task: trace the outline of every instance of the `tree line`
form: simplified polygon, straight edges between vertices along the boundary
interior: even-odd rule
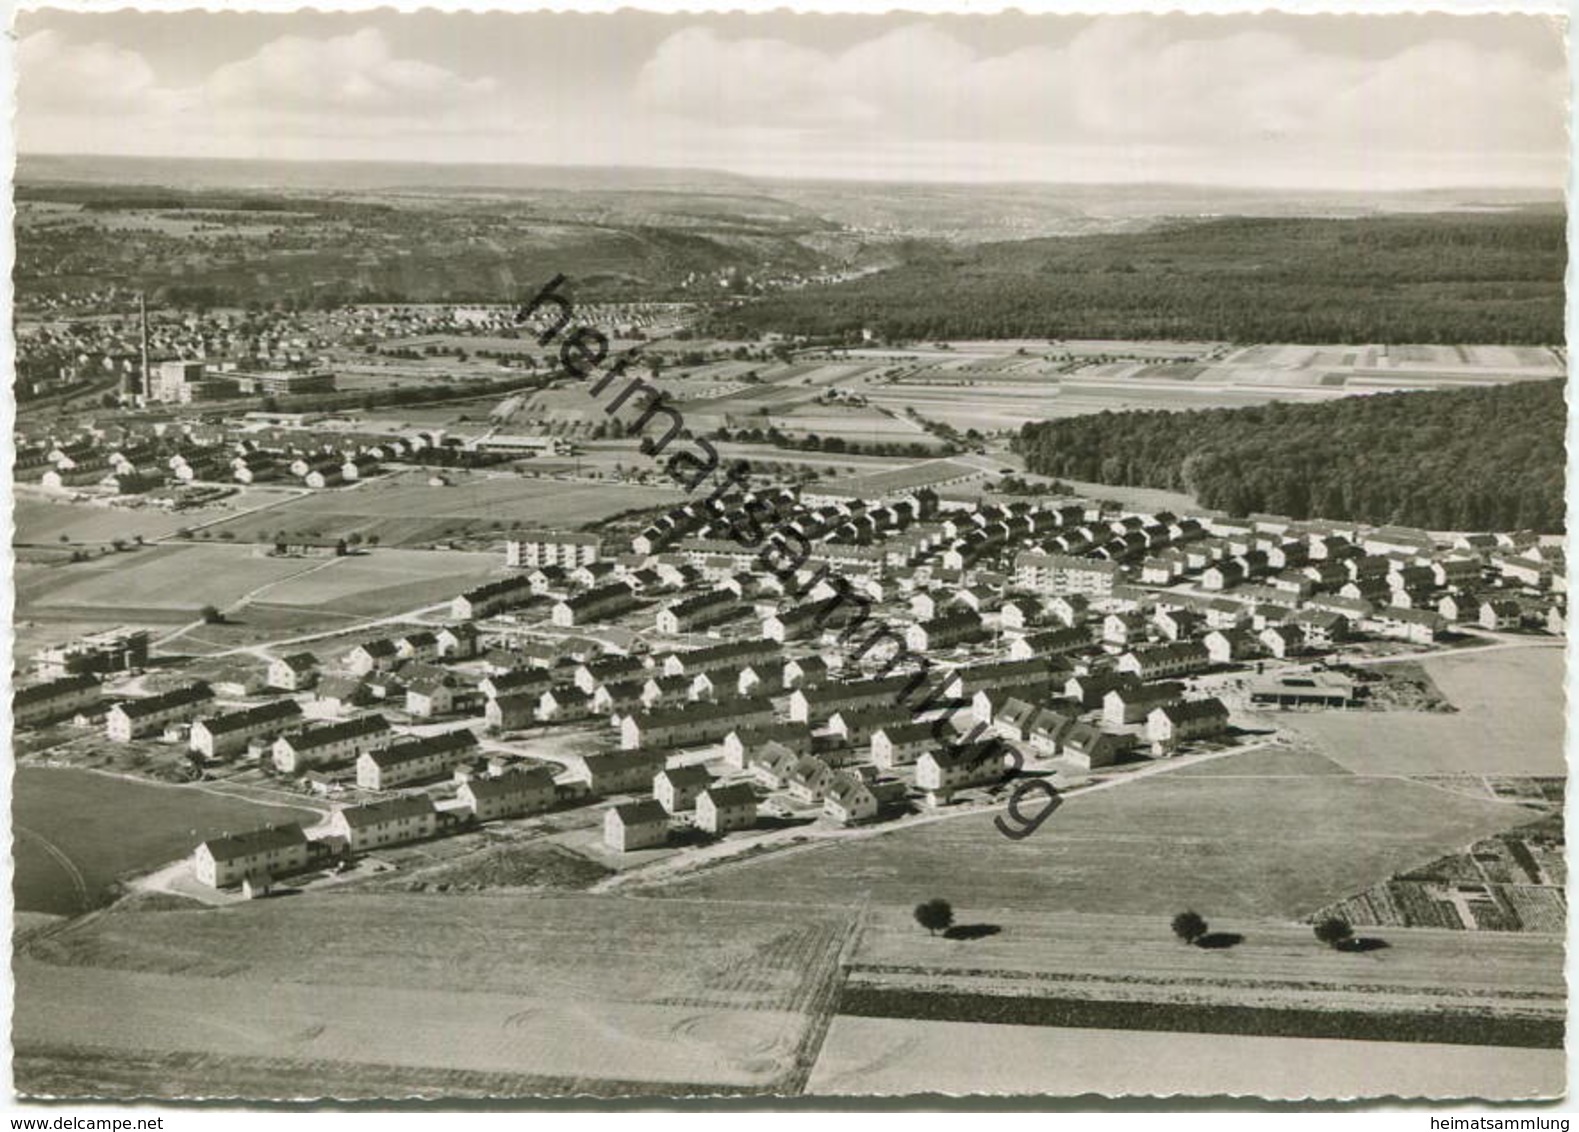
[[[1034,473],[1113,485],[1152,487],[1187,492],[1205,506],[1238,515],[1257,512],[1456,530],[1564,530],[1564,381],[1560,379],[1483,388],[1354,396],[1317,404],[1278,403],[1241,409],[1111,412],[1026,424],[1014,444]]]
[[[774,331],[826,341],[860,341],[864,332],[889,343],[961,338],[1049,338],[1194,339],[1259,342],[1556,344],[1563,340],[1564,217],[1560,211],[1531,210],[1502,214],[1434,214],[1342,220],[1239,218],[1170,223],[1144,232],[1040,239],[955,248],[916,244],[902,265],[855,280],[787,292],[717,310],[708,329],[720,335],[742,336]]]

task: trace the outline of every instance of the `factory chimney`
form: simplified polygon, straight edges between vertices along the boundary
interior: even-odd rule
[[[139,391],[141,404],[148,404],[152,399],[151,378],[149,358],[149,342],[146,300],[145,293],[139,292],[140,333],[140,386]]]

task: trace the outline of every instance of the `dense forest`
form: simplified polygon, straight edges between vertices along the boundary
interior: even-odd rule
[[[1279,403],[1232,410],[1109,412],[1025,425],[1015,444],[1035,473],[1117,485],[1138,485],[1189,492],[1207,507],[1239,514],[1261,511],[1301,518],[1319,517],[1452,530],[1564,529],[1565,410],[1563,379],[1486,388],[1351,397],[1318,404]]]
[[[771,331],[852,341],[865,329],[888,342],[970,338],[1175,338],[1257,342],[1554,344],[1563,341],[1564,215],[1557,209],[1500,213],[1396,215],[1351,219],[1229,219],[1171,223],[1147,232],[1028,240],[963,248],[916,245],[902,266],[847,282],[791,291],[717,312],[712,329],[725,335]]]

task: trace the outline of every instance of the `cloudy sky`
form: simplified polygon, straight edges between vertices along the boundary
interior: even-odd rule
[[[1400,188],[1445,185],[1563,186],[1566,164],[1566,73],[1560,25],[1540,16],[915,16],[437,13],[384,11],[340,13],[25,13],[17,18],[20,152],[708,167],[756,175],[938,180],[1171,181],[1272,186]]]

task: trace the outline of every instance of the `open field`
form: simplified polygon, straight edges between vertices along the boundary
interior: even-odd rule
[[[258,827],[270,821],[312,823],[320,812],[304,803],[301,807],[271,806],[207,792],[195,787],[158,785],[76,770],[24,767],[15,771],[12,810],[17,837],[13,892],[19,909],[75,915],[102,904],[105,887],[123,874],[149,868],[181,856],[207,837]]]
[[[252,547],[232,545],[167,544],[99,558],[84,563],[30,570],[17,578],[17,605],[23,615],[84,615],[87,610],[121,610],[122,619],[134,620],[143,615],[195,614],[205,603],[225,607],[251,593],[322,564],[322,559],[277,558],[258,555]]]
[[[603,1069],[615,1080],[768,1088],[807,1068],[802,1045],[812,1021],[828,1008],[836,957],[847,935],[848,917],[819,910],[753,909],[605,898],[367,896],[345,893],[193,912],[113,913],[34,942],[18,966],[17,1048],[88,1044],[141,1056],[182,1052],[297,1057],[464,1072],[527,1074],[557,1080],[555,1091],[601,1089],[588,1068]],[[388,1025],[390,1016],[423,1018],[420,1034]]]
[[[213,624],[193,621],[174,633],[163,630],[161,651],[165,653],[202,656],[250,646],[264,645],[277,640],[324,633],[339,628],[351,631],[364,624],[366,617],[317,607],[298,608],[258,602],[227,614],[225,622]]]
[[[454,473],[451,487],[429,487],[427,473],[415,472],[370,482],[357,489],[320,493],[270,511],[252,520],[241,518],[218,529],[233,531],[238,538],[253,539],[263,530],[272,538],[276,531],[321,537],[376,536],[383,546],[409,546],[440,541],[447,537],[524,527],[581,526],[635,508],[669,506],[685,497],[678,489],[620,484],[597,484]]]
[[[840,1095],[890,1095],[926,1092],[1131,1096],[1258,1096],[1270,1099],[1340,1099],[1357,1096],[1448,1097],[1521,1099],[1562,1095],[1567,1061],[1561,1050],[1496,1049],[1470,1046],[1135,1032],[839,1016],[834,1019],[808,1087],[810,1093]]]
[[[25,494],[15,496],[14,541],[19,544],[60,544],[62,534],[71,543],[94,545],[107,544],[118,537],[130,541],[139,535],[148,540],[163,538],[183,528],[222,519],[239,509],[257,506],[269,500],[270,495],[243,491],[216,506],[174,512],[152,507],[114,507],[63,501],[52,501]]]
[[[1143,915],[1172,914],[1182,904],[1233,916],[1296,918],[1422,862],[1537,817],[1523,808],[1477,800],[1404,780],[1321,775],[1276,780],[1160,774],[1113,789],[1070,797],[1034,835],[1016,842],[1001,835],[989,815],[968,815],[865,838],[835,841],[819,848],[677,883],[675,893],[724,899],[767,899],[789,903],[848,903],[865,890],[876,903],[911,905],[919,891],[996,907]]]
[[[26,963],[19,973],[14,1040],[18,1049],[84,1042],[134,1054],[216,1052],[230,1056],[288,1056],[462,1073],[527,1073],[559,1082],[550,1092],[599,1091],[591,1070],[604,1066],[616,1080],[638,1079],[653,1083],[769,1087],[777,1070],[793,1061],[803,1018],[778,1010],[699,1010],[690,1006],[536,998],[476,991],[418,989],[407,986],[345,987],[238,980],[201,980],[137,972],[64,969]],[[391,1018],[421,1019],[420,1027],[391,1026]],[[279,1096],[279,1082],[262,1096]]]
[[[1450,714],[1417,712],[1291,713],[1279,717],[1279,722],[1316,741],[1323,753],[1358,774],[1432,775],[1439,774],[1564,775],[1563,648],[1546,646],[1433,656],[1423,662],[1428,673],[1458,711]]]
[[[851,351],[853,356],[875,355],[904,368],[893,384],[869,376],[860,381],[861,391],[875,403],[901,412],[906,408],[948,420],[962,430],[1016,429],[1026,421],[1130,409],[1234,408],[1280,401],[1311,401],[1367,393],[1539,380],[1563,375],[1562,359],[1545,347],[1449,346],[1255,346],[1236,349],[1224,343],[1159,343],[1123,341],[953,342],[949,351]]]
[[[350,616],[381,615],[447,600],[467,587],[491,579],[503,569],[498,554],[454,551],[408,551],[387,547],[341,558],[280,558],[259,554],[255,545],[221,544],[167,544],[77,564],[29,568],[18,575],[18,602],[23,615],[47,619],[119,615],[122,620],[180,621],[194,617],[205,603],[227,610],[239,603],[260,603],[257,609],[240,608],[238,621],[291,629],[304,623],[289,615],[301,609]],[[247,643],[217,626],[203,628],[221,641]],[[268,617],[267,607],[277,607],[285,617]]]
[[[1363,930],[1387,945],[1363,952],[1333,950],[1319,944],[1306,924],[1218,917],[1199,904],[1212,927],[1216,946],[1185,947],[1171,934],[1169,914],[1141,917],[984,906],[966,895],[956,902],[959,938],[932,937],[915,926],[906,908],[874,907],[853,960],[844,1012],[944,1017],[928,1005],[932,996],[951,994],[1002,1005],[973,1020],[1026,1021],[1040,1025],[1100,1025],[1044,1011],[1045,1017],[1016,1019],[1013,1011],[1045,999],[1071,1013],[1075,1001],[1113,1013],[1114,1028],[1213,1031],[1224,1029],[1208,1017],[1189,1018],[1187,1008],[1284,1011],[1351,1019],[1350,1035],[1366,1036],[1362,1020],[1421,1014],[1458,1015],[1488,1027],[1492,1020],[1560,1022],[1565,1015],[1562,942],[1558,937],[1390,928]],[[854,1009],[857,990],[874,999],[879,1009]],[[1149,1013],[1186,1012],[1172,1024],[1158,1024]],[[1274,1024],[1258,1032],[1278,1033]]]
[[[656,1091],[653,1081],[581,1076],[551,1077],[513,1071],[495,1073],[327,1060],[308,1053],[294,1057],[226,1054],[209,1051],[143,1052],[75,1044],[50,1045],[30,1043],[13,1057],[14,1077],[23,1093],[40,1096],[142,1099],[205,1097],[275,1099],[285,1090],[297,1097],[386,1102],[394,1097],[439,1100],[556,1096],[649,1097]],[[664,1082],[664,1090],[675,1095],[733,1095],[761,1091],[707,1082]]]
[[[441,550],[423,551],[381,547],[366,553],[329,560],[322,569],[289,577],[260,595],[259,599],[278,606],[311,606],[349,614],[379,614],[446,600],[503,572],[501,554]]]
[[[1273,778],[1337,775],[1346,775],[1352,773],[1325,756],[1309,750],[1275,747],[1249,751],[1229,758],[1215,759],[1179,768],[1169,773],[1174,776],[1193,777],[1246,777]]]

